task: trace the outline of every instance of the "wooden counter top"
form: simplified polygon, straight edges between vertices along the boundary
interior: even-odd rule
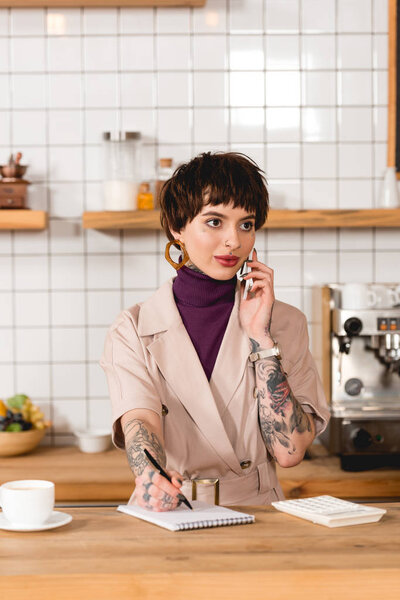
[[[134,482],[125,453],[114,448],[104,453],[94,454],[81,453],[76,446],[66,447],[40,447],[30,454],[9,458],[0,458],[0,484],[10,480],[23,479],[46,479],[56,482],[56,502],[122,502],[129,498],[134,488]],[[322,446],[312,445],[310,449],[312,460],[305,460],[295,467],[285,469],[277,466],[278,475],[286,497],[304,497],[325,494],[354,499],[400,499],[400,469],[381,468],[357,473],[341,471],[339,457],[329,456]]]
[[[70,508],[64,510],[74,517],[71,523],[58,529],[33,533],[0,532],[0,596],[14,600],[92,600],[129,599],[186,600],[190,599],[231,600],[249,598],[253,600],[314,600],[382,598],[386,600],[397,600],[400,587],[400,503],[378,504],[389,511],[376,523],[330,529],[277,511],[271,507],[241,507],[245,511],[255,515],[256,523],[248,525],[178,532],[171,532],[121,513],[110,507]]]

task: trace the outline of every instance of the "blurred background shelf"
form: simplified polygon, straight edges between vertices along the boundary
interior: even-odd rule
[[[0,7],[23,8],[54,7],[97,7],[148,7],[200,7],[205,6],[207,0],[0,0]]]
[[[285,210],[271,209],[267,221],[262,229],[321,228],[333,228],[400,227],[400,208],[396,209],[334,210]],[[109,211],[87,212],[83,213],[83,228],[88,229],[145,229],[150,230],[161,229],[159,210],[139,211]]]
[[[42,230],[47,228],[47,212],[38,210],[20,209],[0,209],[0,230]]]

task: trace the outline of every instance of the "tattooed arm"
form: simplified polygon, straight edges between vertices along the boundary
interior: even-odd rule
[[[172,478],[172,483],[168,482],[151,464],[143,451],[145,447],[165,470],[166,464],[166,457],[163,445],[162,427],[160,418],[154,411],[148,410],[134,409],[124,414],[121,418],[121,424],[125,439],[126,452],[131,469],[135,477],[135,491],[130,502],[158,512],[172,510],[181,503],[180,488],[182,484],[182,476],[175,471],[167,471]]]
[[[280,360],[275,357],[268,357],[256,361],[255,366],[259,422],[263,439],[268,450],[282,467],[288,467],[296,465],[303,459],[304,453],[315,437],[315,425],[311,416],[304,412],[300,404],[294,396],[290,388],[285,374],[282,368]],[[273,341],[268,335],[250,338],[252,352],[273,347]]]

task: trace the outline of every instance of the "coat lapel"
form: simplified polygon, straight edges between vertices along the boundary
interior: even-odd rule
[[[239,385],[244,375],[245,369],[248,368],[248,358],[250,351],[250,344],[249,339],[240,325],[239,315],[240,297],[240,282],[238,281],[235,297],[235,301],[221,345],[212,374],[210,381],[210,385],[213,395],[220,398],[225,410]]]
[[[139,318],[138,331],[140,336],[153,335],[155,339],[146,347],[154,358],[163,376],[174,391],[204,436],[213,447],[222,460],[237,474],[244,474],[225,429],[213,395],[213,390],[221,395],[227,404],[240,383],[249,353],[249,342],[238,322],[239,292],[239,282],[236,290],[235,301],[212,375],[209,383],[196,351],[182,321],[173,296],[172,285],[174,279],[170,279],[149,299],[142,305]]]

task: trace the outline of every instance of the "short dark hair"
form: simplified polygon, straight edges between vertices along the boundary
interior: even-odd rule
[[[174,239],[170,228],[178,232],[182,229],[200,213],[204,205],[205,195],[207,196],[207,204],[214,206],[221,204],[226,205],[232,203],[235,208],[240,207],[255,215],[255,230],[260,229],[266,220],[269,208],[269,197],[266,178],[263,172],[253,160],[244,154],[237,152],[206,152],[197,156],[188,162],[181,165],[175,170],[171,178],[164,183],[160,195],[160,217],[161,225],[170,241]]]

